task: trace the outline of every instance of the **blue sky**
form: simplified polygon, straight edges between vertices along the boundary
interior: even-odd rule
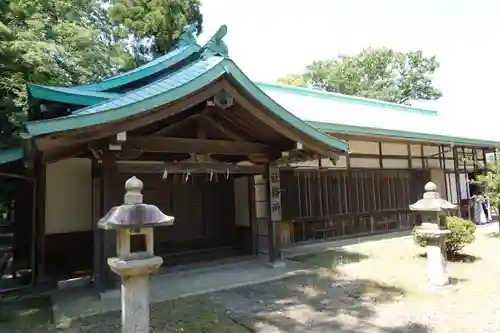
[[[200,42],[205,42],[223,23],[229,27],[225,40],[229,48],[230,56],[252,80],[273,82],[278,78],[289,73],[299,72],[313,60],[326,59],[341,53],[353,53],[370,46],[376,47],[385,46],[403,51],[420,49],[429,55],[436,55],[442,66],[435,75],[435,82],[445,95],[438,101],[413,104],[442,111],[443,116],[450,116],[458,113],[464,116],[469,112],[492,114],[499,112],[495,104],[499,93],[500,61],[500,0],[343,0],[202,0],[202,10],[204,17],[204,32],[200,37]]]

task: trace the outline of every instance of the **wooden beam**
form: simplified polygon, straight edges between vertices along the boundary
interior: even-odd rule
[[[211,140],[184,138],[162,137],[145,137],[138,136],[130,137],[123,145],[124,149],[137,149],[146,152],[175,153],[191,153],[212,154],[235,155],[247,155],[259,153],[267,153],[271,151],[270,147],[263,144],[250,142],[240,142],[220,140]]]
[[[167,163],[160,161],[117,161],[117,165],[119,173],[144,174],[158,174],[160,178],[166,168],[168,174],[174,174],[185,173],[188,169],[191,174],[208,174],[212,169],[214,173],[221,174],[225,174],[227,171],[230,174],[261,174],[265,172],[265,166],[259,165],[240,165],[227,163],[213,162],[202,162],[198,163],[188,162],[179,162]]]
[[[67,147],[48,151],[42,152],[42,163],[52,163],[61,160],[79,156],[87,151],[86,146],[82,145],[76,145],[78,146]]]
[[[237,141],[245,141],[245,138],[241,135],[231,130],[225,126],[218,122],[212,118],[206,116],[202,116],[202,121],[206,123],[210,126],[216,129],[223,134],[228,136],[230,138]]]
[[[205,109],[199,113],[194,114],[187,117],[179,121],[169,125],[157,131],[152,134],[154,136],[163,136],[167,134],[172,132],[174,130],[179,128],[200,117],[204,113],[206,113],[208,109]]]

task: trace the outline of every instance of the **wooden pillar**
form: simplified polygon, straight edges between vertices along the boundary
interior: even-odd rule
[[[384,168],[383,163],[383,158],[382,143],[380,142],[378,142],[378,150],[379,162],[379,166],[382,170]]]
[[[478,170],[477,164],[478,162],[477,152],[476,148],[472,148],[473,162],[473,172],[475,176]]]
[[[426,169],[427,168],[426,161],[424,153],[424,146],[422,145],[420,145],[421,161],[422,165],[422,169]]]
[[[281,197],[280,176],[278,167],[268,163],[266,175],[266,181],[268,185],[269,205],[268,203],[269,215],[268,231],[269,247],[269,258],[272,265],[282,260],[281,253],[281,248],[279,230],[279,226],[282,219]]]
[[[467,161],[465,157],[466,156],[464,147],[462,147],[462,154],[464,158],[463,166],[464,168],[464,176],[466,184],[466,191],[467,197],[466,195],[467,205],[467,209],[468,219],[471,220],[471,205],[470,190],[468,178],[467,165]]]
[[[252,238],[252,254],[259,254],[259,236],[257,220],[256,215],[256,207],[255,209],[256,201],[255,180],[255,176],[248,176],[248,184],[249,196],[248,194],[249,201],[248,203],[250,208],[249,211],[249,216],[251,224]]]
[[[483,170],[483,174],[486,175],[487,175],[487,164],[486,153],[486,149],[482,149],[482,154]]]
[[[92,162],[92,220],[93,242],[93,286],[96,292],[101,292],[103,289],[103,256],[103,231],[97,227],[97,223],[100,218],[104,216],[104,213],[102,207],[102,173],[98,166],[97,160],[93,159]]]
[[[462,217],[460,201],[461,203],[461,193],[460,180],[458,170],[458,156],[457,149],[454,145],[453,149],[454,169],[455,180],[457,196],[458,208],[458,217]]]
[[[445,190],[444,197],[446,200],[450,200],[450,198],[448,196],[448,178],[446,160],[447,162],[446,155],[446,149],[444,145],[441,145],[442,159],[439,160],[441,165],[441,160],[442,160],[443,169],[444,175],[444,180]]]
[[[411,150],[411,145],[409,144],[407,144],[407,153],[408,163],[408,167],[409,169],[413,169],[413,162]]]
[[[36,191],[36,209],[35,240],[34,238],[35,246],[35,261],[36,271],[35,275],[37,284],[43,283],[46,277],[45,275],[46,261],[45,241],[46,229],[46,220],[45,216],[46,208],[46,165],[42,162],[41,155],[37,159],[35,166],[35,172],[37,180]]]
[[[118,173],[116,161],[114,153],[106,149],[104,151],[102,163],[102,202],[103,214],[106,214],[113,206],[121,204],[121,202],[116,202],[116,197],[113,192],[124,187],[124,183],[121,187],[117,183],[117,179]],[[116,256],[116,232],[112,230],[100,230],[102,242],[102,258],[101,267],[102,277],[101,277],[104,288],[112,288],[116,287],[118,282],[117,277],[110,269],[107,264],[107,258]]]

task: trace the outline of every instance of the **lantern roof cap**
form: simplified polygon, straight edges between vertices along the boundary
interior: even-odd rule
[[[426,212],[424,211],[433,212],[439,212],[439,211],[456,209],[457,205],[453,204],[445,199],[441,198],[436,184],[432,182],[428,182],[424,188],[425,191],[422,198],[415,203],[409,206],[410,210],[415,211],[419,211]]]

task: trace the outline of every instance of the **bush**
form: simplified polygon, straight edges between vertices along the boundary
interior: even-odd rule
[[[457,254],[456,253],[463,249],[465,245],[472,243],[475,239],[476,225],[472,221],[456,217],[446,217],[447,228],[452,232],[447,236],[446,241],[446,252],[449,259]],[[426,240],[420,235],[415,231],[422,228],[420,225],[414,228],[412,233],[415,243],[422,247],[426,247]]]

